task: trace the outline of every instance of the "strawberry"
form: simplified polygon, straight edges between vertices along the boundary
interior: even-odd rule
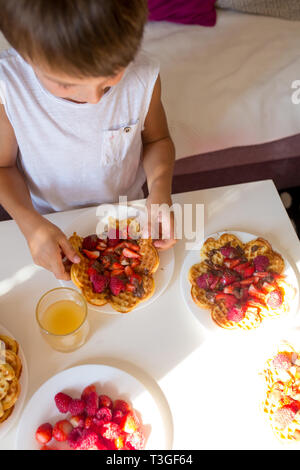
[[[241,285],[246,286],[244,285],[249,285],[253,283],[255,283],[255,277],[249,277],[249,278],[241,280],[240,283]]]
[[[129,434],[133,433],[138,430],[139,426],[140,425],[137,417],[136,414],[131,411],[125,415],[121,421],[120,426],[123,431]]]
[[[51,424],[49,423],[44,423],[37,428],[35,435],[36,440],[41,444],[47,444],[52,438],[52,433],[53,429]]]
[[[220,283],[224,286],[226,286],[233,283],[237,280],[236,275],[229,271],[225,271],[223,275],[220,279]]]
[[[119,425],[115,423],[111,422],[104,424],[101,429],[101,436],[109,440],[113,440],[117,439],[121,434],[122,436],[122,431]]]
[[[227,319],[230,321],[236,322],[237,323],[241,321],[244,318],[245,314],[242,308],[233,307],[227,311]]]
[[[120,279],[117,277],[111,277],[110,280],[109,286],[111,291],[113,295],[118,296],[122,290],[123,291],[124,291],[126,287],[124,282]]]
[[[251,262],[249,261],[244,263],[239,264],[233,268],[233,269],[239,273],[243,273],[243,271],[251,265]]]
[[[69,412],[73,415],[80,415],[84,412],[85,408],[85,402],[81,399],[72,399],[69,406]]]
[[[248,266],[250,267],[246,267],[243,271],[242,274],[243,278],[248,278],[252,276],[255,270],[254,266]]]
[[[137,273],[134,272],[131,276],[129,282],[130,280],[130,284],[137,285],[142,282],[142,276]]]
[[[114,445],[116,450],[120,450],[124,448],[126,436],[125,434],[121,434],[118,438],[114,440]]]
[[[124,416],[124,413],[120,410],[113,410],[112,415],[112,421],[117,424],[120,425],[122,420]]]
[[[113,405],[113,403],[110,397],[106,395],[99,395],[98,407],[100,408],[105,407],[112,409]]]
[[[132,409],[129,403],[124,400],[117,400],[114,402],[113,409],[116,410],[120,410],[125,414],[132,410]]]
[[[128,283],[126,285],[126,291],[128,292],[135,293],[136,289],[136,286],[132,284]]]
[[[49,451],[54,450],[58,450],[58,449],[51,447],[50,447],[46,445],[45,445],[41,447],[40,450],[44,450]]]
[[[249,293],[249,295],[253,296],[263,301],[264,303],[265,299],[265,295],[264,292],[263,292],[256,287],[252,284],[251,284],[248,291]]]
[[[116,269],[111,271],[111,275],[112,277],[116,277],[122,275],[124,272],[124,268],[120,269]]]
[[[137,252],[140,251],[140,247],[137,243],[136,245],[133,241],[126,241],[125,244],[125,246],[129,249]]]
[[[137,431],[135,432],[127,435],[126,438],[125,443],[125,447],[130,450],[140,450],[144,449],[145,445],[145,438],[142,432],[141,431]]]
[[[255,270],[256,271],[266,271],[270,263],[268,257],[261,255],[257,256],[253,259]]]
[[[92,392],[96,393],[96,386],[92,384],[88,386],[86,386],[81,395],[81,399],[86,402],[87,398]]]
[[[87,429],[91,428],[91,427],[93,423],[93,417],[87,416],[85,419],[84,424],[84,428]]]
[[[91,251],[95,250],[99,241],[99,240],[96,234],[92,234],[94,235],[90,235],[84,238],[82,244],[82,248],[87,250]]]
[[[125,266],[125,270],[124,270],[127,277],[130,278],[134,273],[133,269],[132,267],[128,265],[129,266]]]
[[[100,252],[101,251],[97,250],[92,251],[84,249],[82,250],[84,253],[88,258],[93,260],[98,258],[100,256]]]
[[[111,266],[111,270],[120,270],[118,269],[124,270],[124,267],[118,262],[113,262]]]
[[[299,410],[299,403],[295,402],[292,402],[292,403],[285,405],[276,411],[274,417],[276,424],[282,429],[283,429],[289,424],[293,421],[296,415]]]
[[[68,395],[64,393],[60,392],[61,393],[56,394],[54,398],[56,406],[61,413],[67,413],[69,410],[69,406],[72,400],[72,398]]]
[[[131,265],[132,269],[134,269],[140,265],[140,259],[134,259],[132,258],[130,262],[130,267]]]
[[[211,285],[215,280],[215,276],[211,273],[209,271],[208,273],[204,273],[197,278],[196,281],[198,287],[204,289],[210,289]]]
[[[71,416],[71,417],[69,420],[73,427],[74,428],[83,428],[85,423],[85,415],[83,412],[82,414],[76,415]]]
[[[92,266],[90,266],[87,271],[90,281],[93,276],[98,274],[98,271]]]
[[[122,252],[123,256],[127,258],[137,258],[139,259],[141,255],[135,251],[132,250],[128,248],[124,248]]]
[[[225,266],[228,268],[232,269],[239,264],[240,264],[240,259],[235,259],[225,258],[224,261]]]
[[[237,302],[236,296],[229,294],[220,293],[216,295],[215,300],[218,301],[220,300],[224,302],[227,309],[230,309],[234,307]]]
[[[281,292],[278,290],[274,290],[272,291],[271,291],[267,300],[267,305],[270,307],[275,309],[280,307],[282,304],[283,300]]]
[[[107,243],[103,240],[101,241],[99,241],[96,247],[96,249],[100,251],[104,251],[107,247]]]
[[[68,436],[72,430],[73,428],[72,424],[67,420],[61,420],[56,423],[53,429],[53,438],[57,441],[62,442],[67,440]]]

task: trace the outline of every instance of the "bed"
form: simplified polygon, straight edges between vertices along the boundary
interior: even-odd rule
[[[176,159],[173,186],[173,193],[270,178],[274,181],[278,189],[296,186],[300,183],[300,105],[293,102],[298,90],[293,88],[300,79],[300,22],[223,10],[218,10],[217,25],[211,28],[194,25],[186,25],[164,22],[149,22],[146,29],[142,48],[160,60],[161,70],[163,101],[167,115],[171,134],[176,148]],[[8,46],[0,35],[0,50]]]

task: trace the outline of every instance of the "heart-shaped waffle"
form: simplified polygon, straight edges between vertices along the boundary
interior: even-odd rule
[[[19,380],[22,370],[22,363],[18,355],[19,347],[17,341],[10,337],[5,335],[0,335],[1,346],[0,353],[0,424],[7,420],[11,414],[14,408],[14,406],[19,396],[21,388]]]
[[[152,274],[157,270],[159,263],[159,257],[156,249],[153,245],[151,239],[141,239],[133,240],[120,238],[106,239],[92,235],[84,238],[75,233],[68,239],[81,258],[80,263],[71,265],[71,280],[81,291],[88,303],[98,306],[102,306],[108,303],[118,312],[126,313],[132,310],[141,302],[149,298],[154,292],[154,282]]]
[[[212,318],[217,325],[227,329],[234,329],[239,328],[249,330],[258,327],[264,318],[277,317],[288,313],[291,301],[295,295],[295,289],[287,283],[283,274],[285,266],[282,256],[273,250],[269,242],[261,238],[256,239],[244,244],[235,234],[225,233],[216,239],[210,236],[204,243],[200,252],[200,262],[192,266],[189,271],[188,277],[191,284],[191,295],[194,301],[200,308],[210,310]]]
[[[266,387],[265,393],[265,397],[262,408],[268,417],[271,426],[276,436],[282,440],[289,441],[300,441],[300,355],[292,346],[285,342],[278,348],[278,352],[271,358],[267,360],[263,373]]]

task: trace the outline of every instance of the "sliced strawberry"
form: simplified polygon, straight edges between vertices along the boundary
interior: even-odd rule
[[[218,301],[224,301],[225,305],[227,309],[231,309],[237,302],[237,300],[235,296],[233,295],[221,293],[220,293],[215,296],[215,300]]]
[[[116,269],[112,271],[111,272],[111,276],[114,276],[115,277],[123,274],[124,272],[124,268],[122,269]]]
[[[283,301],[283,298],[281,292],[278,290],[273,290],[272,293],[271,291],[267,300],[267,305],[272,308],[278,308],[282,305]]]
[[[87,271],[89,277],[91,280],[91,277],[97,274],[98,274],[97,270],[91,266],[90,266]]]
[[[90,235],[84,238],[82,244],[82,248],[91,251],[95,250],[97,245],[99,242],[99,240],[96,234],[92,234],[94,235]]]
[[[106,243],[101,241],[101,242],[98,243],[96,247],[96,249],[100,251],[104,251],[107,247],[107,244]]]
[[[252,276],[254,272],[255,271],[254,266],[248,266],[250,267],[246,267],[242,272],[243,279],[244,278],[248,278]]]
[[[245,317],[245,312],[243,308],[232,307],[232,308],[228,310],[227,315],[228,320],[231,321],[238,323],[239,322]]]
[[[238,265],[239,263],[240,265],[240,259],[235,259],[225,258],[224,261],[224,263],[226,267],[231,269]]]
[[[255,277],[251,277],[244,279],[240,281],[240,285],[245,286],[245,285],[249,285],[253,283],[255,283]]]
[[[265,301],[265,293],[258,289],[252,284],[251,284],[249,288],[249,295],[253,296],[263,301]]]
[[[238,272],[239,273],[241,273],[252,264],[251,263],[250,261],[247,262],[239,264],[238,265],[234,267],[234,270]]]
[[[124,271],[125,271],[126,276],[129,278],[134,274],[133,268],[132,267],[128,265],[129,266],[126,266]]]
[[[225,271],[223,275],[220,279],[220,283],[224,286],[230,285],[230,284],[234,283],[237,279],[235,275],[231,272],[229,271]]]
[[[137,273],[133,273],[130,277],[130,284],[136,285],[137,284],[141,283],[142,281],[142,276]]]
[[[124,270],[124,267],[118,262],[113,262],[111,266],[112,271],[113,270],[115,270],[119,269]]]
[[[130,434],[138,430],[140,424],[136,415],[134,412],[131,411],[126,414],[121,421],[120,426],[123,431],[129,434]]]
[[[125,244],[126,247],[134,251],[140,251],[140,247],[139,245],[134,243],[135,242],[126,241]]]
[[[103,255],[105,255],[109,254],[114,253],[114,247],[108,247],[103,251]]]
[[[136,288],[137,287],[132,284],[128,283],[126,285],[126,291],[133,293],[135,292]]]
[[[227,294],[232,294],[236,288],[232,283],[231,285],[227,286],[225,286],[225,288],[223,290],[224,293]]]
[[[123,255],[128,258],[137,258],[139,259],[141,255],[138,253],[130,249],[126,248],[124,248],[122,252]]]
[[[255,277],[262,278],[270,276],[270,273],[268,272],[256,272],[255,275]]]
[[[86,256],[90,259],[97,259],[100,255],[100,251],[98,250],[91,251],[86,249],[81,250],[83,251]]]
[[[140,259],[133,259],[132,257],[130,264],[130,265],[133,269],[140,265]]]

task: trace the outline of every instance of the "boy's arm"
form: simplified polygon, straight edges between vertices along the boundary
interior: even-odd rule
[[[59,228],[52,224],[35,210],[32,203],[29,191],[22,175],[16,165],[16,161],[18,149],[16,138],[12,127],[5,113],[4,106],[0,104],[0,140],[1,144],[0,151],[0,203],[16,222],[27,240],[30,249],[35,263],[48,269],[54,273],[58,278],[69,279],[69,275],[65,271],[62,261],[60,248],[71,261],[76,254],[64,235]]]
[[[151,204],[165,204],[172,205],[171,195],[173,171],[175,156],[175,148],[170,136],[166,116],[161,100],[161,86],[160,77],[158,77],[153,92],[152,98],[144,126],[144,130],[142,134],[143,142],[143,164],[147,179],[149,195],[147,199],[147,208],[151,212]],[[155,241],[155,247],[162,249],[166,249],[170,247],[175,243],[174,236],[174,225],[173,214],[171,214],[170,225],[170,239],[160,240]]]

